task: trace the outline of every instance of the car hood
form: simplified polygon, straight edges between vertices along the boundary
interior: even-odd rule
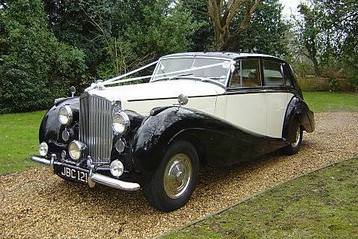
[[[224,88],[219,86],[212,83],[205,82],[193,80],[167,80],[165,81],[159,81],[140,84],[127,85],[121,86],[112,87],[108,87],[104,89],[94,89],[89,91],[90,94],[94,94],[102,97],[107,99],[111,101],[120,101],[124,102],[140,100],[149,100],[173,98],[178,97],[181,93],[189,97],[198,96],[213,96],[224,93]]]

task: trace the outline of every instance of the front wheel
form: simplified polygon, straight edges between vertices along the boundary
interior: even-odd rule
[[[293,142],[292,142],[287,146],[283,149],[284,153],[288,155],[292,155],[297,153],[298,152],[302,142],[303,136],[303,129],[299,126],[298,125],[295,131],[295,137]]]
[[[172,144],[168,149],[161,163],[149,183],[144,188],[145,195],[151,205],[159,210],[167,212],[175,210],[185,205],[195,188],[198,179],[199,163],[199,159],[195,148],[189,143],[185,141],[179,141]]]

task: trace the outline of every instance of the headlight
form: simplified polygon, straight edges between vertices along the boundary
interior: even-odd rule
[[[70,157],[74,160],[79,160],[81,158],[82,152],[86,147],[84,143],[74,140],[76,141],[72,141],[69,145],[68,150]]]
[[[130,121],[128,116],[125,112],[121,111],[123,112],[117,112],[113,114],[113,124],[112,126],[114,134],[123,134],[128,129],[130,125]]]
[[[124,167],[121,161],[117,160],[114,160],[110,165],[110,171],[113,176],[118,177],[122,175],[124,171]]]
[[[48,151],[48,146],[46,142],[42,142],[39,146],[39,152],[40,156],[45,157],[47,155]]]
[[[66,105],[60,108],[58,116],[59,122],[63,125],[67,125],[71,124],[73,118],[73,114],[71,109],[70,106]]]

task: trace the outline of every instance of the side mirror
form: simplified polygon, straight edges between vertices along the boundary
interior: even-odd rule
[[[179,105],[186,105],[188,102],[188,97],[183,94],[180,94],[178,97],[178,101]]]
[[[70,87],[71,97],[75,97],[74,96],[76,92],[76,88],[73,86]]]

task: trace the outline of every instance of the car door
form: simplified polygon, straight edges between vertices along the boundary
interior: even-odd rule
[[[265,58],[262,61],[263,83],[263,88],[265,92],[265,98],[267,113],[267,136],[275,138],[282,138],[282,132],[285,115],[288,105],[290,101],[294,94],[288,89],[291,83],[290,81],[285,82],[284,71],[285,63],[275,59]]]
[[[226,94],[219,97],[217,105],[219,109],[225,109],[221,113],[224,119],[241,129],[244,129],[252,133],[262,135],[266,135],[267,128],[266,125],[266,116],[265,97],[262,93],[262,85],[260,61],[258,58],[244,58],[237,61],[236,68],[230,80]]]

